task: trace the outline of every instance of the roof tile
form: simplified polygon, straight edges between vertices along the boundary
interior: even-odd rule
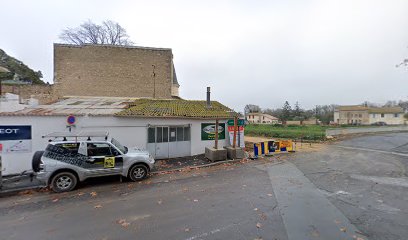
[[[147,117],[169,117],[202,118],[212,118],[210,119],[219,118],[230,118],[234,116],[238,116],[238,114],[229,108],[216,101],[211,101],[211,108],[207,108],[206,101],[185,100],[177,99],[167,99],[163,100],[153,99],[139,99],[129,104],[129,108],[115,114],[115,115],[120,116]]]

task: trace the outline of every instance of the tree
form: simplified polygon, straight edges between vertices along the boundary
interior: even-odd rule
[[[133,43],[130,39],[125,29],[117,23],[113,21],[109,20],[103,22],[99,25],[92,22],[93,21],[88,20],[82,24],[78,27],[74,28],[68,28],[62,31],[59,38],[66,43],[74,44],[78,45],[87,44],[99,44],[122,45],[133,45]]]
[[[257,105],[251,104],[247,104],[244,109],[245,115],[249,113],[256,113],[261,112],[261,108]]]
[[[398,104],[398,106],[400,106],[406,113],[408,110],[408,101],[406,101],[400,100]]]
[[[396,67],[404,66],[408,66],[408,59],[404,59],[401,63],[397,64]]]
[[[389,100],[382,106],[385,107],[393,107],[397,106],[397,101],[393,100]]]
[[[301,108],[298,102],[298,100],[295,104],[293,112],[293,117],[299,120],[304,120],[304,113],[303,115],[304,110],[302,109]]]
[[[285,101],[285,102],[282,108],[282,113],[280,117],[281,121],[284,122],[285,122],[291,118],[291,115],[292,109],[288,101]]]
[[[329,124],[331,120],[332,122],[334,119],[334,111],[337,106],[332,104],[330,105],[320,105],[316,106],[315,111],[315,117],[321,121],[322,123]]]

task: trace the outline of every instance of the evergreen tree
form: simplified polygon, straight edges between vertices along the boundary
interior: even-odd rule
[[[292,109],[288,101],[285,101],[285,102],[282,108],[281,121],[283,122],[287,122],[285,121],[290,120],[291,116]]]

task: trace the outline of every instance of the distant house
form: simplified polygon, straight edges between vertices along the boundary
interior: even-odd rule
[[[250,123],[269,124],[278,124],[280,123],[278,118],[275,117],[268,114],[260,113],[248,113],[246,116],[246,120]]]
[[[334,119],[335,123],[340,124],[363,125],[379,124],[396,125],[400,125],[405,123],[404,114],[404,110],[399,107],[369,107],[358,105],[352,106],[340,106],[335,109],[334,115]]]

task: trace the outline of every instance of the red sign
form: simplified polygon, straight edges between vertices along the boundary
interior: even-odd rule
[[[233,132],[234,130],[234,126],[228,126],[228,130],[229,132]],[[243,131],[244,130],[244,126],[238,126],[237,129],[237,131]]]
[[[68,125],[74,125],[76,120],[76,119],[74,115],[70,115],[67,117],[67,121]]]

